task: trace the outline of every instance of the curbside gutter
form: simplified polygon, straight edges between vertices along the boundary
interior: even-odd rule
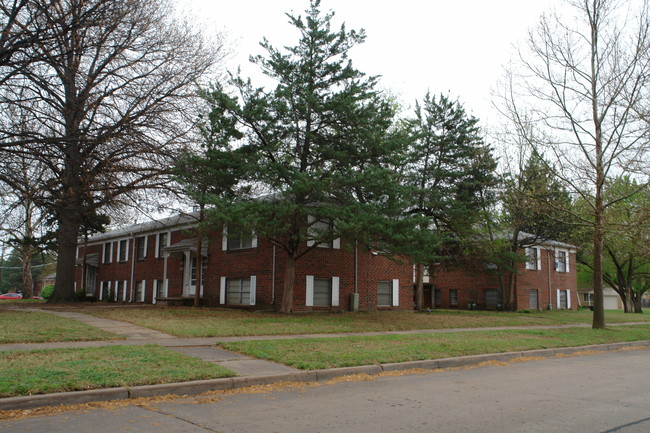
[[[312,382],[327,381],[335,378],[360,374],[375,375],[383,372],[416,369],[426,369],[430,370],[472,366],[491,361],[505,361],[525,357],[553,357],[559,355],[568,355],[588,351],[614,351],[629,347],[650,347],[650,340],[572,347],[544,349],[468,356],[428,360],[316,370],[265,376],[249,376],[141,386],[113,388],[5,398],[0,399],[0,411],[8,410],[31,409],[48,406],[71,405],[95,402],[133,399],[168,395],[195,396],[206,392],[233,389],[284,382]]]

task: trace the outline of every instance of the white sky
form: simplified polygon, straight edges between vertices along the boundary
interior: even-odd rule
[[[447,93],[453,98],[458,98],[469,112],[489,123],[491,115],[490,92],[503,74],[503,67],[514,54],[513,45],[523,40],[526,36],[528,29],[536,25],[542,12],[558,4],[559,0],[403,0],[397,2],[359,0],[321,0],[321,11],[334,10],[336,29],[344,21],[348,29],[366,29],[367,41],[352,50],[350,56],[356,68],[370,75],[381,75],[381,85],[398,96],[405,105],[412,104],[415,99],[422,99],[428,89],[434,94]],[[248,63],[248,55],[265,53],[258,43],[265,37],[275,46],[294,45],[298,35],[288,22],[285,13],[302,14],[309,5],[308,0],[176,0],[179,8],[196,16],[197,24],[224,34],[233,54],[227,65],[231,71],[241,66],[245,76],[255,77],[256,68]]]

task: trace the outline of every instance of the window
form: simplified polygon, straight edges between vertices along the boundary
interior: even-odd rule
[[[591,293],[583,293],[583,298],[584,302],[588,304],[590,306],[593,301],[593,294]]]
[[[568,255],[566,250],[556,250],[555,255],[555,270],[558,272],[568,272]]]
[[[126,262],[128,259],[128,240],[124,239],[126,240],[123,240],[119,241],[118,256],[118,261],[121,262]]]
[[[377,306],[392,306],[393,297],[392,290],[392,281],[380,281],[376,284],[378,285],[377,300]]]
[[[112,242],[106,242],[108,243],[104,243],[103,252],[103,263],[110,263],[112,259],[112,254],[113,250],[112,246]]]
[[[529,260],[526,263],[526,270],[541,270],[541,258],[539,252],[539,248],[535,247],[525,248],[525,254]]]
[[[230,305],[250,305],[250,292],[251,282],[250,278],[227,278],[227,294],[226,303]]]
[[[224,241],[224,250],[233,250],[255,248],[257,245],[257,240],[253,235],[252,231],[244,231],[239,229],[233,228],[229,229],[224,227],[223,237]]]
[[[164,284],[163,280],[155,280],[155,287],[154,287],[156,299],[164,298],[165,297],[164,288]]]
[[[539,309],[538,298],[538,290],[529,290],[529,308],[535,310]]]
[[[449,292],[449,301],[451,306],[457,306],[458,304],[458,290],[456,289],[450,289]]]
[[[137,259],[139,260],[143,260],[146,258],[147,248],[147,240],[145,236],[140,237],[136,238],[137,252]]]
[[[135,296],[134,301],[137,302],[144,302],[144,290],[145,282],[143,281],[138,281],[136,282],[135,291]]]
[[[308,218],[309,222],[309,227],[308,232],[310,238],[307,243],[309,247],[315,245],[318,247],[340,249],[340,238],[331,239],[334,232],[334,224],[332,220],[328,218],[324,218],[319,220],[312,216]]]
[[[559,290],[558,293],[558,308],[561,309],[566,309],[568,308],[568,304],[567,299],[568,298],[567,293],[569,291],[563,290]]]
[[[322,306],[326,307],[331,305],[332,292],[332,288],[331,279],[318,278],[314,278],[313,306]]]
[[[434,289],[434,304],[437,308],[438,307],[441,305],[441,290],[439,289]]]
[[[157,234],[157,244],[156,257],[163,257],[163,248],[167,246],[168,246],[168,233],[166,232],[162,232]]]
[[[121,281],[116,281],[115,284],[115,296],[114,300],[117,301],[119,301],[123,296],[123,292],[124,288]]]

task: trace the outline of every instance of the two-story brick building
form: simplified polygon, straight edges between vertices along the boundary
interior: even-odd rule
[[[99,300],[140,303],[180,302],[193,299],[197,289],[197,238],[192,236],[191,230],[197,223],[195,214],[184,214],[95,235],[78,249],[76,283],[79,288],[84,277],[87,297]],[[293,306],[295,311],[332,310],[352,310],[357,302],[359,310],[414,309],[414,279],[411,262],[392,259],[335,239],[329,243],[315,246],[305,243],[305,249],[311,248],[296,264]],[[202,305],[279,309],[282,300],[286,254],[266,239],[231,233],[225,228],[211,233],[202,241],[203,271],[203,285],[199,288]],[[515,278],[516,309],[577,308],[575,248],[559,242],[549,241],[525,249],[530,260],[521,267]],[[441,270],[433,266],[431,276],[425,277],[425,307],[497,309],[501,301],[498,280],[494,273],[483,267]]]
[[[550,240],[538,242],[520,252],[528,256],[528,261],[517,265],[517,272],[514,276],[515,309],[537,310],[546,309],[577,309],[579,304],[577,296],[576,259],[576,246]],[[501,284],[494,268],[488,265],[480,264],[476,266],[465,266],[461,268],[443,268],[439,266],[433,266],[425,277],[425,307],[436,308],[454,308],[499,309],[502,301],[499,288],[504,284],[508,284],[510,274],[503,275]]]
[[[152,303],[176,301],[194,298],[196,292],[197,240],[190,232],[196,224],[196,214],[186,214],[112,231],[94,236],[78,248],[76,284],[79,288],[83,277],[86,281],[86,295],[99,300]],[[360,310],[395,309],[413,309],[413,284],[409,263],[392,260],[364,249],[357,249],[336,239],[331,243],[313,246],[305,244],[305,249],[312,248],[296,264],[294,295],[294,311],[325,310],[350,310],[356,301]],[[203,284],[199,289],[203,305],[229,306],[279,309],[282,298],[286,254],[266,239],[230,233],[225,229],[210,233],[202,242],[203,268]]]

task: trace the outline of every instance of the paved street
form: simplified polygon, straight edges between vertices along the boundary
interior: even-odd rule
[[[150,405],[65,413],[43,417],[34,417],[21,420],[0,422],[0,432],[121,432],[281,432],[499,432],[588,432],[647,433],[650,429],[650,376],[647,372],[650,350],[645,349],[511,363],[507,365],[491,365],[470,369],[447,370],[394,377],[382,377],[367,381],[348,381],[256,393],[234,393],[205,404],[189,398],[170,402],[160,402]]]

